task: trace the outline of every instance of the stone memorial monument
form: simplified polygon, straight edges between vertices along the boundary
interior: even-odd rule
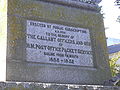
[[[98,4],[101,0],[3,0],[4,8],[5,9],[1,9],[2,14],[0,24],[1,33],[0,38],[0,45],[1,50],[0,59],[0,65],[1,69],[0,74],[3,77],[0,77],[0,81],[32,82],[49,83],[75,84],[103,84],[104,81],[111,78],[111,75],[108,63],[108,58],[106,46],[106,40],[102,15],[100,13],[99,9]]]

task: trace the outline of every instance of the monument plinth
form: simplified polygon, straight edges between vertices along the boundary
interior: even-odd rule
[[[66,0],[9,0],[4,0],[6,6],[5,10],[0,10],[3,11],[4,20],[0,23],[2,35],[1,36],[0,46],[3,50],[0,55],[1,59],[0,64],[2,67],[2,71],[0,71],[0,74],[4,76],[4,81],[2,77],[0,80],[3,81],[35,82],[48,83],[53,83],[76,84],[103,84],[104,80],[108,80],[111,76],[108,63],[108,58],[106,46],[106,41],[103,20],[102,15],[98,12],[99,8],[97,4],[99,1],[92,1],[86,2],[88,1]]]

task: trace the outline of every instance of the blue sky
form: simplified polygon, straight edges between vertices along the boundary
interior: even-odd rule
[[[120,43],[120,39],[110,38],[107,39],[107,44],[108,46]]]

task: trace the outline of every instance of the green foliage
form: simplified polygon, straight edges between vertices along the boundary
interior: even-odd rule
[[[112,76],[114,76],[118,73],[120,73],[119,66],[120,68],[120,65],[115,63],[117,62],[117,61],[120,57],[119,55],[117,58],[112,58],[109,60],[111,72],[112,72]]]
[[[115,63],[118,61],[116,60],[120,59],[120,56],[116,57],[118,58],[112,58],[109,60],[111,72],[112,72],[112,76],[116,76],[119,72],[120,74],[120,65]],[[120,86],[120,81],[115,85]]]

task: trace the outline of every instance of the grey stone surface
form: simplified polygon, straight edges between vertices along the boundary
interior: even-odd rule
[[[63,2],[72,3],[72,4],[76,3],[77,5],[77,3],[82,4],[83,3],[95,5],[100,3],[102,0],[48,0],[50,1]]]
[[[100,0],[42,0],[40,1],[45,1],[59,4],[71,6],[79,8],[82,8],[80,7],[92,10],[99,11],[99,9],[98,4],[102,1]]]
[[[57,24],[41,22],[36,21],[32,21],[28,20],[27,22],[27,26],[26,35],[27,33],[26,42],[26,60],[32,62],[56,64],[69,65],[80,66],[84,66],[93,67],[93,53],[91,43],[89,30],[87,29],[75,27],[71,27]],[[79,41],[78,39],[79,37]]]

